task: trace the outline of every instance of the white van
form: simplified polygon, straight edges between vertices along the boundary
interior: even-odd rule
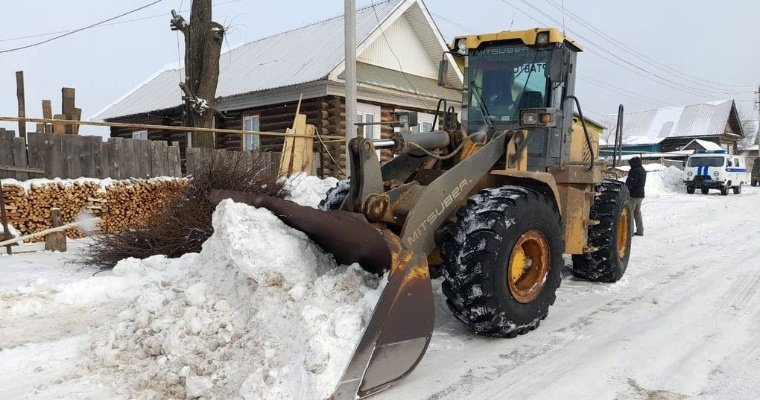
[[[726,154],[724,150],[698,152],[688,157],[684,169],[684,182],[686,185],[687,193],[693,194],[698,187],[703,194],[707,194],[710,189],[719,189],[722,195],[727,195],[730,187],[736,195],[741,193],[741,186],[747,182],[747,171],[744,157]]]

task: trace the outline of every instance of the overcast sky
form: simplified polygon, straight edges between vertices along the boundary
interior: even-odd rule
[[[605,114],[616,112],[618,104],[623,103],[628,111],[696,103],[701,101],[734,98],[742,114],[758,119],[753,104],[760,77],[760,0],[648,0],[626,1],[592,0],[564,0],[565,14],[560,11],[562,0],[425,0],[426,4],[447,42],[455,35],[547,26],[564,26],[568,35],[586,49],[579,57],[579,78],[577,92],[586,113],[599,120]],[[27,116],[41,117],[41,99],[53,99],[53,113],[60,112],[61,86],[77,88],[77,104],[87,119],[160,69],[178,62],[178,35],[169,29],[170,9],[181,9],[188,18],[191,0],[165,0],[106,25],[90,29],[29,49],[0,53],[0,116],[17,115],[14,71],[25,71]],[[83,27],[147,4],[154,0],[40,0],[34,1],[0,0],[0,52],[55,37],[54,33]],[[213,14],[216,21],[230,27],[225,48],[343,14],[343,0],[276,0],[215,0]],[[357,7],[369,5],[371,0],[357,0]],[[14,124],[0,123],[4,128],[16,129]],[[104,131],[82,128],[84,132],[102,133]]]

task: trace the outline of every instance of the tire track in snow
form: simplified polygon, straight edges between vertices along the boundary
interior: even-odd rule
[[[645,323],[668,318],[670,314],[696,312],[690,302],[708,292],[711,299],[724,299],[736,291],[737,282],[745,282],[743,289],[754,285],[741,270],[724,270],[721,266],[739,265],[746,269],[751,258],[759,255],[750,249],[714,253],[704,252],[703,247],[732,249],[720,240],[735,238],[735,231],[748,232],[750,222],[733,217],[717,222],[715,216],[724,216],[729,202],[745,204],[756,201],[758,192],[747,196],[689,198],[685,195],[676,195],[646,203],[644,213],[647,224],[647,237],[635,239],[632,259],[627,276],[620,284],[595,286],[580,281],[566,280],[558,293],[558,302],[540,328],[525,337],[506,341],[477,338],[469,334],[460,339],[461,349],[448,354],[428,354],[414,374],[389,394],[410,393],[412,398],[448,399],[512,397],[520,394],[535,398],[550,398],[535,395],[541,391],[529,390],[530,384],[517,387],[526,374],[544,377],[535,380],[535,384],[550,382],[552,377],[568,373],[567,362],[582,362],[594,357],[594,349],[574,350],[578,343],[591,334],[606,345],[633,346],[634,336],[617,337],[626,330],[635,330],[635,323],[615,320],[620,313],[635,315],[644,311],[659,310],[640,322]],[[699,341],[719,342],[722,332],[721,323],[728,322],[729,316],[712,319],[712,329],[690,324],[685,325],[697,330]],[[714,304],[700,304],[693,319],[709,321],[714,314],[721,313],[721,301]],[[626,388],[628,376],[610,374],[602,382]],[[428,387],[423,391],[413,384],[416,376],[433,373],[434,379],[421,377],[420,382]],[[688,362],[689,354],[676,354],[676,362]],[[449,370],[466,366],[466,374],[460,375]],[[575,355],[570,359],[556,355],[569,350]],[[437,321],[437,326],[446,326],[453,321]],[[665,330],[670,335],[679,335],[678,329]],[[436,364],[447,365],[446,371],[432,366]],[[670,226],[677,223],[684,228],[675,230]],[[748,300],[754,305],[756,300],[750,293]],[[648,329],[638,328],[645,337]],[[658,346],[667,354],[667,345]],[[712,240],[704,238],[707,231]],[[674,321],[682,325],[685,321]]]

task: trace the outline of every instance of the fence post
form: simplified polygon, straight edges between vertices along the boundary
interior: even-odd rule
[[[50,251],[57,251],[64,252],[67,250],[66,235],[65,230],[60,232],[56,232],[48,233],[45,237],[45,250]],[[62,223],[61,213],[59,208],[51,208],[51,226],[54,228],[60,227]]]
[[[11,239],[10,231],[9,230],[7,221],[7,217],[5,209],[5,203],[4,194],[2,188],[2,184],[0,184],[0,216],[2,220],[2,226],[4,230],[2,237],[4,241]],[[8,255],[12,255],[12,249],[10,244],[6,246],[6,251]]]

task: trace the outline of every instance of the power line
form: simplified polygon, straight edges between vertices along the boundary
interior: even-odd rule
[[[71,33],[78,30],[76,29],[67,29],[58,31],[15,37],[0,39],[0,42],[13,41],[56,35],[64,33]],[[138,22],[151,19],[160,18],[165,18],[167,17],[166,13],[162,13],[144,17],[129,19],[107,23],[106,22],[93,27],[104,27],[118,25],[127,23]],[[216,3],[213,6],[220,6],[243,1],[241,0],[232,0],[224,2]],[[184,10],[180,8],[179,12],[185,12],[191,10]]]
[[[84,27],[67,32],[49,39],[27,45],[9,49],[4,50],[0,50],[0,54],[5,53],[16,51],[38,46],[73,34],[79,32],[92,28],[105,23],[119,18],[136,12],[146,8],[163,1],[164,0],[155,0],[153,2],[143,6],[121,14]]]
[[[598,79],[595,79],[579,72],[577,74],[578,78],[588,83],[614,93],[619,93],[636,100],[646,102],[658,106],[670,106],[671,104],[640,93],[611,84]],[[458,27],[466,31],[473,32],[478,31],[473,28],[451,20],[440,15],[434,12],[430,13],[450,24]],[[521,11],[524,14],[539,24],[544,25],[542,22]],[[600,113],[598,114],[605,115]]]
[[[718,91],[697,88],[673,80],[647,70],[639,65],[629,61],[610,51],[604,47],[581,35],[568,29],[568,32],[608,54],[609,56],[602,54],[590,47],[586,48],[592,53],[612,63],[637,74],[656,83],[661,84],[685,93],[707,98],[713,98],[719,92],[722,94],[740,94],[745,92],[738,92]],[[524,0],[519,0],[530,8],[557,24],[561,23],[539,8]],[[502,2],[519,11],[523,14],[540,24],[544,25],[546,24],[516,7],[507,0],[501,0]]]
[[[617,39],[609,35],[602,30],[597,28],[589,22],[556,2],[555,0],[545,0],[557,9],[561,9],[563,13],[567,13],[574,20],[611,43],[616,47],[634,54],[648,61],[653,65],[672,74],[694,83],[716,90],[724,90],[720,87],[750,88],[754,88],[754,85],[729,85],[701,78],[676,69],[658,61],[636,50]],[[718,87],[711,86],[718,85]],[[686,79],[687,77],[692,79]]]

